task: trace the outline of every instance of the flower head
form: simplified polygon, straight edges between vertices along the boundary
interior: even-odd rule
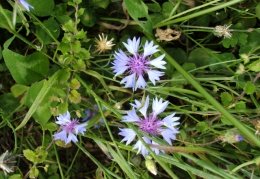
[[[5,174],[13,172],[14,168],[14,164],[16,163],[15,159],[16,158],[7,151],[5,152],[2,154],[1,153],[0,160],[0,169],[2,169],[3,170]]]
[[[224,26],[218,25],[220,26],[216,26],[213,31],[214,34],[218,37],[231,38],[232,36],[232,35],[229,28],[231,25],[227,26],[228,25],[222,25]]]
[[[113,40],[114,40],[113,38],[109,40],[107,40],[107,36],[102,33],[101,36],[99,33],[98,37],[99,35],[99,39],[95,39],[95,44],[96,42],[95,48],[96,46],[96,52],[100,53],[99,54],[112,49],[112,47],[116,44],[113,44]]]
[[[67,111],[66,113],[58,116],[57,119],[59,119],[55,122],[61,126],[61,130],[58,132],[54,134],[54,140],[61,140],[65,142],[65,144],[67,144],[71,142],[71,141],[75,143],[78,141],[76,135],[80,134],[84,134],[85,130],[86,132],[86,127],[87,123],[82,123],[81,125],[77,119],[70,119],[70,113]]]
[[[147,96],[144,105],[139,101],[137,99],[133,105],[132,103],[133,109],[127,112],[127,115],[123,116],[123,121],[132,123],[138,127],[141,132],[145,132],[148,136],[155,137],[161,137],[170,145],[172,145],[172,140],[176,140],[175,139],[179,129],[175,127],[179,124],[179,117],[174,117],[175,113],[170,114],[161,120],[159,116],[166,108],[168,105],[168,101],[163,102],[162,98],[158,100],[157,98],[153,99],[152,112],[148,113],[149,103],[149,96]],[[136,138],[136,134],[134,130],[129,128],[120,129],[119,135],[124,137],[122,141],[126,142],[126,145],[130,144]],[[133,148],[138,150],[138,154],[140,151],[142,155],[145,156],[149,154],[149,152],[143,144],[141,140],[137,140],[137,141]],[[144,135],[142,138],[147,145],[158,145],[156,142]],[[151,149],[157,154],[159,154],[160,150],[156,148],[152,147]],[[141,113],[143,117],[139,117],[137,112]]]
[[[163,59],[165,55],[164,54],[152,60],[152,55],[159,51],[157,45],[154,45],[152,41],[146,41],[142,53],[139,53],[140,39],[135,37],[131,40],[132,39],[127,39],[127,43],[123,43],[126,48],[130,54],[127,54],[120,49],[118,52],[115,52],[115,59],[113,63],[113,70],[116,76],[121,75],[124,73],[127,75],[121,80],[121,84],[125,84],[125,88],[132,88],[134,92],[138,88],[145,88],[147,84],[146,83],[145,79],[148,75],[149,80],[155,85],[156,81],[160,80],[160,77],[164,75],[164,72],[156,70],[156,68],[161,69],[165,69],[165,65],[166,63]]]
[[[28,2],[27,4],[26,0],[18,0],[23,7],[28,11],[30,11],[30,9],[33,9],[33,5],[32,7]]]

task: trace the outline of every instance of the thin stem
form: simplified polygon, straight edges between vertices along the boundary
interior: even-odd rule
[[[185,21],[196,17],[210,13],[226,7],[228,7],[235,4],[240,2],[244,0],[234,0],[232,1],[228,1],[230,2],[223,3],[217,6],[213,6],[213,7],[207,9],[201,10],[192,14],[184,16],[185,17],[176,18],[176,16],[173,16],[169,19],[167,19],[155,25],[154,28],[156,28],[172,24],[176,24],[174,23]],[[188,12],[186,10],[185,12],[177,14],[179,16],[184,14]],[[219,0],[215,1],[213,1],[209,3],[206,4],[208,4],[219,1]],[[196,8],[192,8],[194,9],[188,10],[190,12]],[[197,9],[199,9],[202,7],[198,6]],[[175,18],[177,19],[174,19]],[[171,20],[172,19],[174,20]]]
[[[56,158],[58,166],[60,173],[62,179],[64,179],[64,176],[60,162],[60,160],[58,154],[57,149],[55,145],[53,145],[54,147]]]

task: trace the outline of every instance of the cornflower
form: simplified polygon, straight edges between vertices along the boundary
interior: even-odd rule
[[[142,106],[141,102],[135,99],[135,104],[131,104],[133,107],[133,109],[127,112],[127,115],[123,116],[123,122],[128,122],[133,124],[137,126],[140,131],[147,134],[147,136],[142,136],[143,141],[149,145],[152,145],[150,149],[158,155],[160,152],[164,152],[164,150],[160,150],[152,146],[159,145],[149,137],[161,137],[170,145],[172,145],[172,140],[176,140],[176,135],[179,131],[176,127],[179,123],[179,117],[174,117],[175,113],[170,114],[161,120],[159,116],[167,107],[169,103],[168,101],[163,102],[162,98],[158,100],[157,97],[153,99],[152,108],[152,112],[150,113],[147,112],[149,105],[149,96],[147,96],[144,105]],[[137,135],[133,129],[129,128],[120,129],[119,135],[123,136],[122,141],[127,145],[134,141]],[[138,150],[137,153],[141,153],[144,157],[150,153],[140,139],[138,139],[133,148]],[[143,117],[138,117],[137,112],[141,113]]]
[[[59,119],[55,122],[60,125],[61,130],[58,132],[54,134],[54,140],[60,140],[65,142],[65,144],[67,144],[71,142],[71,141],[75,143],[78,141],[77,137],[75,137],[79,134],[84,134],[85,130],[86,132],[86,127],[87,123],[82,123],[81,125],[77,119],[72,119],[71,121],[70,113],[67,111],[66,113],[58,116],[57,119]]]
[[[21,5],[28,11],[30,11],[30,9],[33,9],[33,5],[32,7],[28,2],[27,4],[26,0],[18,0],[18,3],[19,1]]]
[[[132,88],[134,92],[137,88],[141,88],[141,89],[145,88],[147,84],[145,79],[148,75],[149,80],[155,85],[156,81],[160,80],[160,77],[164,75],[164,72],[159,71],[155,68],[162,69],[166,69],[165,64],[167,63],[162,59],[166,56],[164,54],[152,60],[152,55],[159,51],[158,49],[158,45],[154,45],[152,41],[146,41],[142,53],[139,53],[140,42],[140,38],[135,37],[131,40],[132,39],[127,39],[127,43],[123,43],[123,44],[130,54],[127,54],[120,49],[116,52],[114,56],[115,58],[112,69],[116,76],[121,75],[125,73],[126,77],[123,78],[120,83],[125,85],[124,88]]]

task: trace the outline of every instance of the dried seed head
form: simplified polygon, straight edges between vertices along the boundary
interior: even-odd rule
[[[109,40],[107,39],[107,35],[104,35],[102,32],[101,36],[99,33],[98,37],[99,35],[99,39],[95,39],[95,44],[96,42],[95,48],[96,46],[96,50],[95,52],[99,53],[97,54],[103,53],[112,49],[112,47],[116,44],[113,44],[113,40],[114,40],[113,38]]]
[[[222,25],[224,26],[218,25],[220,26],[216,26],[213,31],[214,35],[218,37],[231,38],[232,36],[231,31],[230,33],[229,27],[232,25]]]
[[[16,162],[15,160],[15,156],[10,153],[8,152],[10,151],[7,151],[3,153],[0,157],[0,169],[2,169],[5,174],[10,173],[14,171],[14,166]]]

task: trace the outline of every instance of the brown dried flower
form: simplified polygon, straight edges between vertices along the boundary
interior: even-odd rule
[[[156,31],[155,37],[159,37],[156,39],[159,41],[167,41],[167,42],[179,39],[180,38],[181,32],[179,31],[174,30],[169,28],[165,29],[165,30],[157,28]]]

